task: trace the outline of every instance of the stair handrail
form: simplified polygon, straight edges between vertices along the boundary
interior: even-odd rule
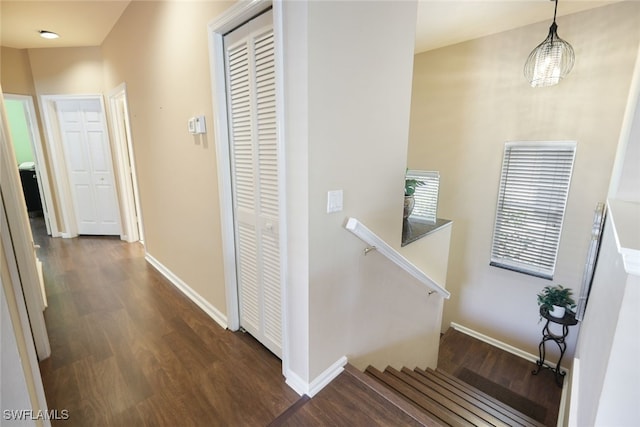
[[[349,217],[346,223],[345,228],[370,246],[365,250],[365,254],[374,249],[376,250],[430,289],[430,293],[435,292],[439,294],[446,299],[450,299],[450,292],[440,285],[388,244],[381,238],[369,229],[361,222],[355,218]]]

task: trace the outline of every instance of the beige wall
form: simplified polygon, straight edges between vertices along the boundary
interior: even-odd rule
[[[36,112],[47,169],[49,182],[54,183],[53,176],[52,160],[49,156],[45,135],[45,130],[42,124],[41,113],[38,97],[47,94],[99,94],[103,92],[102,69],[100,47],[24,49],[20,50],[2,47],[2,76],[3,90],[7,93],[15,93],[33,95]],[[58,220],[57,229],[63,231],[61,221],[62,216],[55,185],[51,187],[53,204],[52,208],[55,212]]]
[[[45,138],[46,132],[42,125],[41,110],[44,106],[40,104],[38,96],[52,94],[103,94],[102,67],[102,59],[99,47],[80,47],[78,48],[49,48],[20,50],[22,59],[26,65],[21,66],[17,63],[11,67],[11,71],[16,77],[20,75],[22,79],[31,80],[33,84],[34,103],[38,106],[36,110],[44,153],[47,163],[51,187],[53,206],[58,222],[56,227],[63,232],[68,232],[63,228],[60,204],[53,176],[53,166],[54,160],[50,158],[48,147],[52,142]]]
[[[444,299],[438,294],[428,294],[429,290],[422,284],[412,279],[402,270],[375,250],[365,256],[361,251],[357,258],[357,267],[361,279],[354,281],[353,306],[349,320],[349,361],[363,371],[369,364],[383,370],[389,364],[398,369],[404,366],[411,367],[437,367],[442,311]],[[404,247],[408,252],[402,254],[410,259],[436,282],[445,286],[451,227],[446,227]]]
[[[614,5],[560,18],[558,23],[560,35],[572,44],[576,52],[576,65],[570,75],[556,87],[534,89],[529,87],[522,74],[522,67],[529,52],[547,33],[549,23],[545,22],[417,55],[415,61],[408,166],[413,169],[435,169],[441,172],[441,185],[439,215],[454,221],[447,282],[453,298],[445,304],[443,329],[453,321],[535,354],[540,337],[536,295],[549,281],[488,266],[503,144],[511,140],[578,140],[578,147],[554,281],[579,291],[589,240],[594,207],[605,199],[640,37],[640,3],[625,2]],[[577,328],[571,328],[569,351],[573,352]]]
[[[28,95],[35,95],[35,90],[28,53],[27,50],[1,47],[0,58],[0,77],[3,90],[6,93]]]
[[[28,51],[36,91],[38,95],[51,94],[95,94],[103,92],[102,69],[102,59],[99,47],[79,47],[75,48],[52,48],[30,49]]]
[[[43,143],[42,149],[45,157],[45,161],[48,161],[48,154],[46,145],[44,143],[45,140],[40,111],[38,107],[37,93],[33,78],[32,68],[28,50],[24,49],[17,49],[1,47],[0,57],[2,65],[0,78],[4,93],[15,94],[29,95],[33,97],[34,106],[37,106],[35,110],[40,139]],[[57,199],[55,189],[52,188],[52,198],[54,205],[51,209],[56,209],[59,217],[59,209],[57,209]],[[49,182],[52,182],[50,171],[52,170],[49,161],[47,168]],[[42,165],[39,166],[42,174]]]
[[[106,93],[126,81],[131,121],[131,126],[143,215],[146,247],[148,252],[222,313],[226,312],[216,168],[216,163],[208,48],[206,28],[209,21],[217,17],[231,3],[219,2],[132,2],[102,45],[101,53],[104,63],[104,72],[100,75]],[[200,138],[187,133],[187,119],[200,113],[206,115],[207,133]]]
[[[403,179],[405,170],[416,12],[416,2],[309,2],[308,19],[308,177],[309,283],[309,329],[310,375],[312,379],[343,355],[363,355],[381,350],[362,336],[376,336],[380,347],[394,342],[393,331],[411,323],[411,318],[397,315],[413,297],[425,316],[438,307],[432,307],[425,293],[422,299],[416,297],[411,279],[382,260],[376,267],[363,258],[364,243],[343,229],[345,218],[352,216],[360,220],[386,241],[399,246],[401,233],[403,197]],[[326,214],[327,191],[339,189],[344,191],[344,211],[332,214]],[[381,325],[366,324],[374,316],[379,317]],[[405,343],[412,338],[404,335],[401,339]]]

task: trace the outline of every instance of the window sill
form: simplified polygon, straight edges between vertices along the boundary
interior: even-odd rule
[[[447,219],[437,218],[435,223],[432,223],[417,219],[411,218],[403,219],[402,238],[401,248],[424,237],[450,224],[452,221]]]

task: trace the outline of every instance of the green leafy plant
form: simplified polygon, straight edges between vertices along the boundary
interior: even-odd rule
[[[425,182],[417,179],[409,178],[410,179],[405,179],[405,196],[413,196],[417,187],[421,186],[425,184]]]
[[[547,309],[548,310],[552,310],[553,305],[571,309],[575,308],[576,304],[572,297],[572,290],[564,287],[561,285],[557,285],[553,286],[549,285],[544,287],[541,292],[537,296],[538,305]]]

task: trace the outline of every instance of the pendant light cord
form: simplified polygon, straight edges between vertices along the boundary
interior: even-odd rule
[[[549,36],[552,44],[557,34],[557,30],[556,17],[558,4],[558,0],[555,0],[554,15],[553,22],[551,26],[550,27]]]

